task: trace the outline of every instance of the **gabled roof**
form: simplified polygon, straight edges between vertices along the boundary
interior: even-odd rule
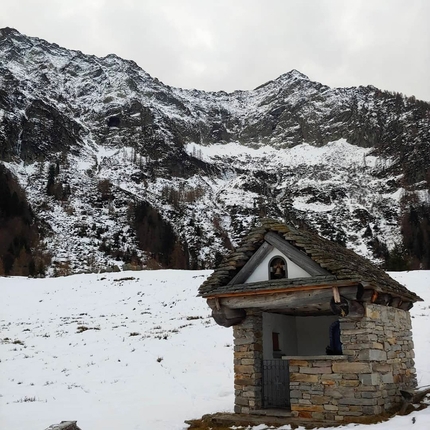
[[[242,292],[250,294],[258,292],[262,293],[299,285],[314,286],[330,283],[341,285],[347,285],[353,283],[362,284],[365,288],[369,288],[414,302],[423,300],[421,298],[393,279],[385,272],[366,259],[337,243],[328,240],[308,230],[295,228],[271,219],[263,219],[261,223],[250,231],[237,249],[226,256],[212,274],[199,288],[199,295],[206,297],[215,297],[230,294],[237,294]],[[266,242],[265,237],[274,237],[274,234],[282,240],[286,241],[300,252],[311,258],[327,275],[316,273],[310,278],[276,280],[246,284],[239,284],[232,281],[259,248]]]

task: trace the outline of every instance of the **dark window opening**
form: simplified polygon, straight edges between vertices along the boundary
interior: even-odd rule
[[[342,346],[340,334],[340,324],[338,320],[337,320],[330,325],[329,332],[329,337],[330,343],[328,347],[327,345],[326,352],[329,355],[342,355]]]
[[[279,334],[280,333],[272,332],[272,342],[273,350],[274,352],[279,351],[280,351]]]
[[[269,278],[272,279],[279,279],[286,278],[287,276],[287,265],[285,260],[281,257],[275,257],[270,261],[269,266]]]

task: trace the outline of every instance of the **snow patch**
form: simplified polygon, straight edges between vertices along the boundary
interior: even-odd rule
[[[94,274],[45,279],[1,278],[2,298],[0,305],[0,360],[0,422],[3,429],[14,430],[44,428],[64,420],[76,420],[82,429],[104,430],[110,428],[165,430],[184,430],[184,420],[220,411],[232,412],[234,401],[233,346],[232,330],[216,326],[204,299],[196,297],[198,286],[210,275],[211,271],[186,271],[160,270],[98,275]],[[416,303],[411,311],[415,349],[415,360],[419,386],[430,384],[428,360],[430,353],[430,271],[389,273],[426,301]],[[400,430],[411,427],[412,418],[415,430],[427,430],[430,419],[430,408],[404,417],[396,417],[386,422],[373,425],[374,430]],[[368,430],[368,425],[346,425],[352,430]],[[258,425],[254,430],[267,428]]]

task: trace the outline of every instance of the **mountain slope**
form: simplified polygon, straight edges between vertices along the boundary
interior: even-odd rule
[[[134,63],[112,55],[100,58],[65,49],[7,28],[0,31],[0,157],[6,167],[17,175],[38,218],[46,223],[46,244],[55,262],[67,262],[67,271],[96,270],[128,263],[136,267],[151,260],[153,265],[180,267],[211,267],[220,254],[235,243],[244,230],[259,216],[285,218],[290,222],[309,225],[327,237],[344,243],[368,257],[386,258],[389,249],[402,242],[400,221],[409,204],[428,205],[430,150],[430,106],[426,103],[369,87],[331,89],[294,70],[251,91],[211,92],[173,88],[153,78]],[[161,237],[145,241],[145,226],[167,222],[173,227],[169,246],[152,247]],[[141,201],[150,206],[142,221],[138,214]]]

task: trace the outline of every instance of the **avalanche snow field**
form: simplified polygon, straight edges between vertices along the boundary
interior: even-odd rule
[[[137,429],[164,430],[185,429],[184,419],[200,418],[203,414],[221,411],[232,411],[234,403],[232,330],[217,326],[210,317],[210,311],[203,299],[196,297],[198,288],[211,271],[176,271],[170,270],[81,275],[48,279],[0,278],[1,297],[0,312],[0,430],[44,429],[63,420],[77,420],[81,430]],[[416,304],[412,310],[417,372],[419,386],[430,385],[430,271],[390,273],[393,277],[426,300]],[[430,426],[430,408],[404,417],[396,417],[387,422],[374,425],[372,430],[394,430],[413,426],[414,430],[428,430]],[[356,430],[370,427],[349,425]]]

